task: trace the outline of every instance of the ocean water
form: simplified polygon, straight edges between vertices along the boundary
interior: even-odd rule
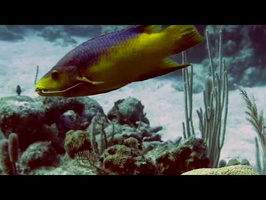
[[[75,42],[60,41],[60,36],[56,39],[52,41],[39,35],[43,29],[33,29],[26,26],[21,28],[19,34],[23,36],[23,39],[8,39],[0,37],[0,97],[16,96],[16,88],[19,84],[22,90],[22,95],[29,96],[34,98],[39,96],[36,92],[34,83],[36,72],[36,66],[39,66],[38,80],[48,71],[67,53],[75,47],[92,37],[81,35],[83,36],[74,35],[69,32],[65,31]],[[129,97],[133,97],[141,101],[144,106],[144,111],[152,126],[162,126],[163,128],[160,132],[163,141],[172,140],[183,136],[182,122],[185,122],[184,95],[182,91],[175,89],[178,84],[182,89],[182,76],[179,74],[173,74],[147,80],[140,82],[131,83],[126,86],[114,91],[98,95],[94,95],[90,97],[98,102],[102,107],[106,114],[113,106],[117,100]],[[220,158],[228,161],[233,158],[242,159],[247,159],[252,166],[256,168],[256,149],[254,139],[257,135],[256,131],[246,119],[245,111],[247,110],[245,102],[240,94],[239,90],[230,90],[229,95],[228,115],[226,132],[224,145],[222,149]],[[242,86],[243,80],[240,82],[235,82],[243,87],[249,94],[254,96],[259,111],[266,108],[266,87],[260,84],[259,86]],[[198,122],[198,117],[195,111],[204,106],[202,90],[193,94],[193,107],[194,105],[193,118],[196,132],[199,133]],[[204,62],[194,63],[194,74],[200,76],[204,67]],[[11,31],[15,32],[15,28],[6,27]],[[200,51],[206,51],[205,45]],[[225,37],[223,43],[227,42]],[[250,76],[255,76],[251,72]],[[232,72],[231,77],[235,76]],[[231,57],[227,54],[227,58]],[[246,73],[245,76],[250,75]]]

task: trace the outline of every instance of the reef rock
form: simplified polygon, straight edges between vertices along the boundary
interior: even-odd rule
[[[58,165],[60,161],[60,157],[52,146],[50,142],[39,142],[32,144],[28,147],[26,151],[24,151],[21,157],[20,163],[23,173],[27,173],[34,169],[36,169],[45,166],[56,166]]]
[[[93,117],[98,113],[105,115],[102,108],[94,99],[93,101],[91,98],[85,97],[67,98],[59,97],[49,97],[42,100],[45,110],[45,116],[44,123],[49,124],[55,123],[57,125],[60,135],[64,134],[68,131],[74,127],[71,127],[72,122],[75,122],[75,130],[85,130],[90,124]]]
[[[145,115],[143,111],[144,110],[144,106],[142,105],[140,101],[134,98],[129,97],[126,99],[124,99],[116,101],[114,106],[108,113],[108,115],[107,115],[110,120],[115,120],[117,123],[122,124],[127,124],[131,126],[136,126],[136,122],[139,121],[149,124],[149,122]]]
[[[191,138],[186,140],[178,145],[176,145],[169,143],[164,145],[149,152],[149,154],[153,154],[156,158],[156,162],[159,167],[160,172],[165,175],[179,175],[187,171],[194,169],[208,167],[209,161],[207,157],[207,147],[204,143],[202,139]],[[158,152],[156,153],[152,151]]]
[[[45,118],[44,109],[40,102],[36,101],[29,97],[23,96],[16,96],[12,97],[5,97],[0,99],[0,105],[1,103],[0,112],[0,126],[4,135],[8,138],[9,134],[13,132],[17,133],[20,142],[19,145],[21,150],[25,150],[30,144],[38,140],[44,140],[49,137],[46,133],[48,133],[44,129],[43,122]]]
[[[17,133],[20,142],[19,147],[23,151],[31,144],[37,141],[52,141],[54,146],[58,146],[57,150],[63,153],[64,140],[66,132],[72,129],[81,130],[85,130],[90,124],[93,117],[98,113],[104,114],[103,110],[97,102],[87,97],[73,98],[51,97],[48,98],[44,97],[31,98],[26,96],[15,96],[11,97],[4,97],[0,99],[1,106],[0,109],[0,126],[3,133],[6,137],[13,132]]]

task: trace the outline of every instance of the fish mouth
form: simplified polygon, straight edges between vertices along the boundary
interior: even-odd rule
[[[75,88],[80,85],[85,84],[83,83],[79,83],[75,85],[63,90],[51,90],[39,88],[36,88],[35,91],[36,92],[40,95],[45,95],[43,96],[47,95],[51,95],[62,94],[69,91],[70,90],[74,89]]]

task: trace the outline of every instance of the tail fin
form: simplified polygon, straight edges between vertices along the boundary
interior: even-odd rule
[[[168,40],[173,41],[174,41],[173,48],[174,54],[176,54],[188,49],[204,41],[204,37],[201,36],[198,32],[195,26],[191,25],[172,25],[168,27],[164,29],[164,31]]]

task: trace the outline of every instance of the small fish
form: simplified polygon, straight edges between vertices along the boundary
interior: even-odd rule
[[[132,82],[141,81],[166,74],[176,70],[190,66],[190,64],[180,64],[168,58],[170,56],[181,52],[201,43],[204,39],[193,25],[171,25],[163,29],[158,25],[139,25],[116,32],[100,36],[85,42],[78,46],[68,53],[45,75],[40,79],[36,85],[36,92],[42,96],[59,96],[72,97],[93,95],[108,92],[122,87]]]
[[[22,91],[20,85],[17,85],[16,92],[18,95],[19,97]]]

